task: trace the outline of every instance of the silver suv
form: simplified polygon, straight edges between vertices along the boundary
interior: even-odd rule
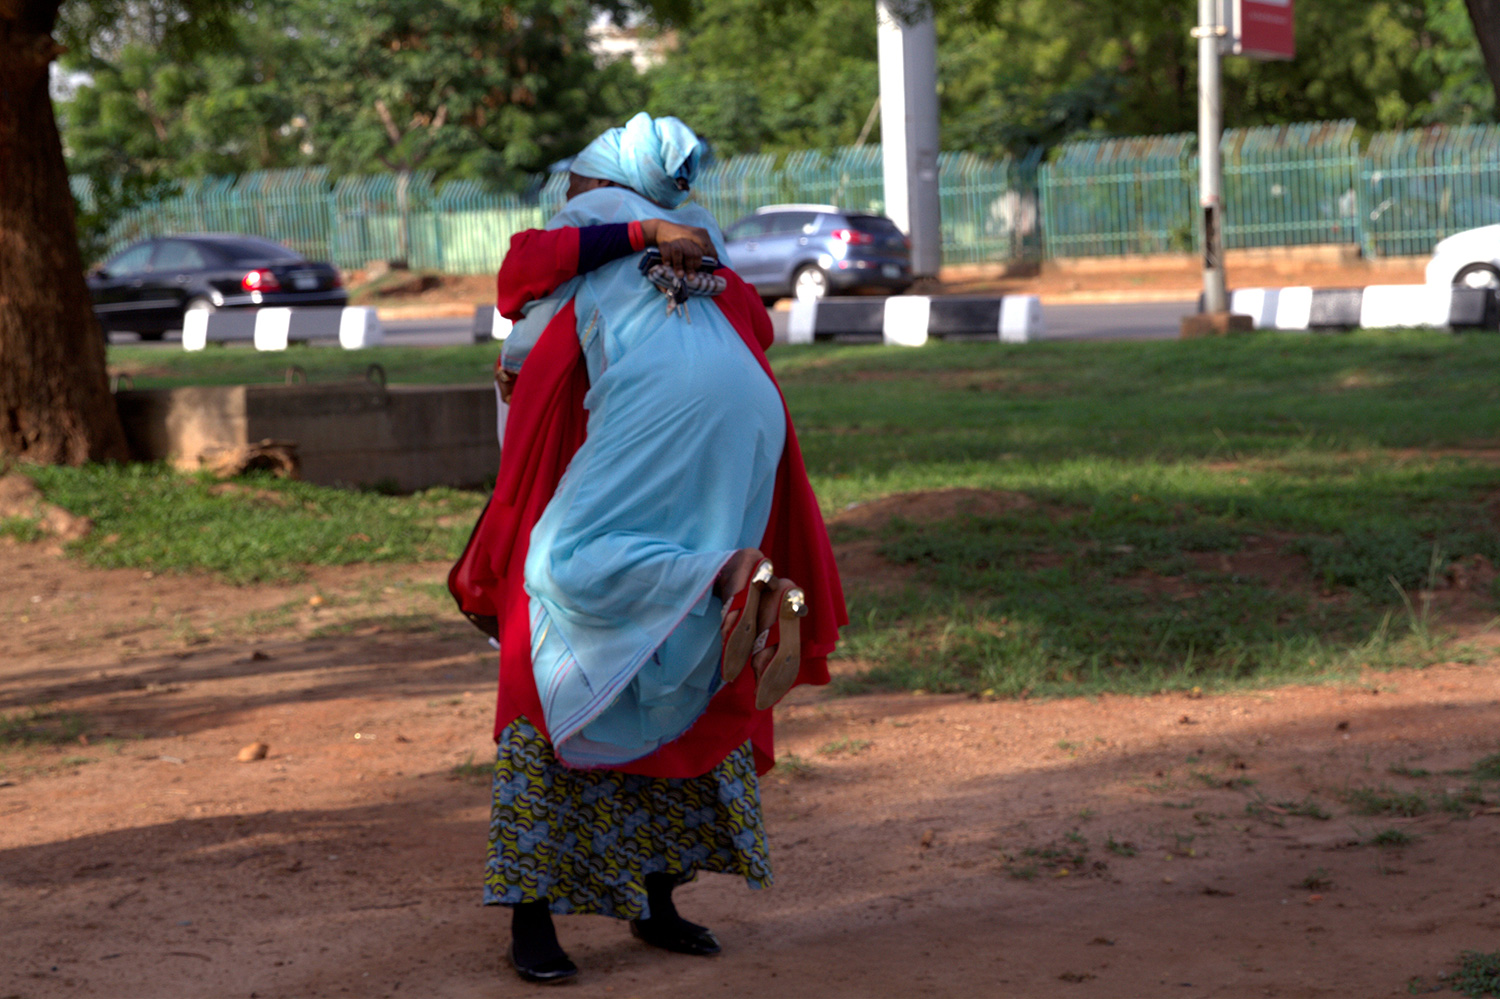
[[[734,223],[726,233],[729,262],[742,278],[755,286],[766,303],[780,297],[815,299],[842,292],[880,290],[898,294],[912,284],[909,241],[889,218],[844,210],[830,205],[789,204],[764,207]]]

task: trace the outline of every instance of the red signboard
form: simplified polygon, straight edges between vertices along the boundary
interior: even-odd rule
[[[1293,22],[1293,0],[1234,0],[1233,23],[1234,53],[1264,60],[1291,60],[1295,54],[1295,42]]]

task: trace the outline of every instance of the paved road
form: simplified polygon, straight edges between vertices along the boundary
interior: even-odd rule
[[[1073,340],[1096,339],[1168,339],[1177,337],[1180,317],[1196,309],[1195,300],[1170,303],[1152,303],[1057,305],[1044,306],[1043,312],[1047,338]],[[472,319],[468,317],[439,319],[394,320],[383,323],[387,344],[437,346],[471,343]],[[772,310],[771,316],[779,334],[784,329],[788,312]],[[166,347],[180,348],[180,333],[172,332],[163,343]],[[134,343],[136,338],[130,334],[112,334],[113,343]]]
[[[1069,305],[1043,306],[1043,315],[1047,339],[1171,339],[1180,336],[1180,319],[1197,310],[1196,298],[1179,302]]]

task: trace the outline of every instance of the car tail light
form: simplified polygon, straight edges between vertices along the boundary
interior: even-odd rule
[[[846,228],[836,230],[831,234],[832,238],[852,245],[865,245],[874,243],[874,238],[871,234]]]
[[[334,270],[330,286],[334,288],[342,288],[344,284],[341,272]]]
[[[272,270],[264,268],[259,268],[247,272],[243,277],[241,283],[243,289],[248,292],[257,292],[278,291],[281,287],[280,282]]]

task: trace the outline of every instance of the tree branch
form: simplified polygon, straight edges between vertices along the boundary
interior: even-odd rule
[[[402,138],[402,134],[395,124],[392,116],[383,99],[375,99],[374,106],[384,126],[387,134],[393,146],[399,145]]]
[[[148,117],[159,141],[166,142],[168,138],[168,131],[163,121],[156,111],[148,90],[141,88],[136,91],[136,96],[138,104]]]

